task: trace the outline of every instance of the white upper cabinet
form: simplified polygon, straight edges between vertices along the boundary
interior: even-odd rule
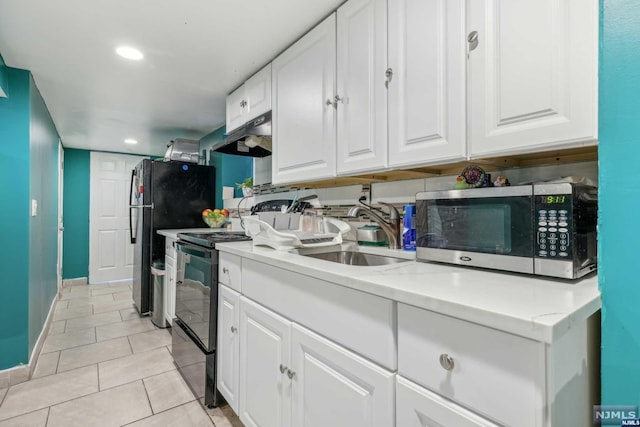
[[[387,94],[385,84],[385,71],[387,67],[387,0],[350,0],[337,10],[337,94],[335,106],[337,113],[337,173],[342,174],[383,169],[387,164]]]
[[[388,84],[389,108],[389,166],[396,167],[439,163],[464,159],[466,155],[466,119],[465,114],[466,102],[465,85],[466,79],[465,4],[464,0],[389,0],[389,67],[393,74]]]
[[[470,153],[471,157],[541,151],[547,149],[573,147],[595,142],[597,135],[597,59],[598,37],[598,2],[594,0],[525,0],[517,1],[495,0],[468,0],[469,68],[469,131]]]
[[[243,125],[248,121],[262,114],[271,110],[271,64],[268,64],[227,97],[226,102],[226,129],[227,133],[232,131]]]
[[[336,172],[336,111],[333,105],[336,85],[336,18],[334,13],[327,18],[279,56],[273,62],[273,109],[272,124],[273,133],[272,182],[278,184],[315,180],[335,176]]]

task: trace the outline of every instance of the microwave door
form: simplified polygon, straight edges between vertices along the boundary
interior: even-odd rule
[[[511,195],[503,197],[467,197],[417,200],[417,244],[418,250],[417,256],[423,259],[524,272],[531,272],[533,268],[533,231],[532,226],[533,216],[531,195]]]

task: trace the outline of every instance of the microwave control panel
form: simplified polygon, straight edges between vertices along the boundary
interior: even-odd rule
[[[535,252],[535,257],[564,260],[570,259],[572,248],[572,240],[571,240],[573,224],[572,223],[572,198],[570,194],[557,194],[555,195],[537,195],[535,201],[537,236]]]

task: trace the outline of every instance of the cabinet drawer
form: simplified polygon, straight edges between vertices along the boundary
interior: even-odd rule
[[[242,293],[249,298],[285,317],[317,333],[378,364],[391,371],[395,371],[397,367],[395,324],[395,303],[390,300],[297,273],[244,258],[242,266]]]
[[[397,375],[396,394],[396,426],[401,427],[453,426],[460,427],[497,427],[499,426],[455,404],[444,398],[421,387]]]
[[[241,292],[241,258],[242,257],[223,252],[219,252],[219,260],[218,281],[223,284],[233,289],[238,292]]]
[[[398,373],[403,376],[429,389],[500,423],[525,427],[542,426],[544,422],[545,370],[545,348],[544,344],[469,322],[403,304],[398,304]]]
[[[174,259],[174,260],[177,259],[177,253],[174,244],[177,240],[167,237],[165,239],[165,256],[168,256]]]

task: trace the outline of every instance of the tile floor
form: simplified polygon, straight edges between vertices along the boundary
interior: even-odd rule
[[[172,363],[170,330],[156,328],[148,318],[140,318],[133,306],[130,282],[114,282],[100,285],[77,285],[65,287],[56,308],[52,325],[46,338],[32,380],[0,390],[0,427],[19,426],[37,427],[110,426],[190,426],[243,427],[229,406],[205,410],[195,398]]]

